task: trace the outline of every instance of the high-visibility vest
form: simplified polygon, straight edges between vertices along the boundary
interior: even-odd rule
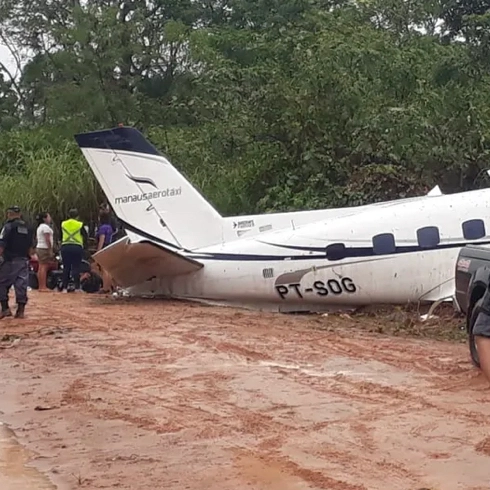
[[[61,226],[62,230],[62,245],[69,244],[73,244],[78,245],[83,247],[83,238],[81,232],[82,226],[83,228],[83,223],[77,220],[73,219],[69,219],[62,222]]]

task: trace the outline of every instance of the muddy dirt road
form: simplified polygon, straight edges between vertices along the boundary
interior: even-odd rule
[[[33,293],[25,323],[10,318],[0,321],[0,372],[0,421],[7,423],[34,457],[32,462],[61,488],[117,489],[258,490],[351,490],[488,489],[490,485],[490,391],[481,376],[470,365],[465,344],[400,338],[359,331],[350,317],[321,317],[287,316],[155,301],[116,301],[95,296]]]

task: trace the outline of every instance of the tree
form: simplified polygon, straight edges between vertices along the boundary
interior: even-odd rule
[[[17,110],[18,98],[10,83],[6,80],[4,75],[0,71],[0,130],[9,130],[18,124]]]
[[[4,0],[0,6],[0,32],[23,68],[19,78],[5,72],[0,82],[0,124],[13,131],[0,140],[0,172],[12,179],[22,179],[35,168],[36,155],[68,152],[70,165],[87,168],[72,141],[75,132],[123,123],[134,125],[146,132],[174,161],[222,212],[234,214],[364,203],[418,194],[437,182],[445,192],[471,188],[476,176],[488,165],[490,108],[489,31],[486,2],[415,0],[408,2],[370,0],[354,3],[347,0],[203,0],[96,0],[89,2],[50,0]],[[91,173],[76,174],[84,180],[82,196],[94,195]],[[29,151],[17,150],[26,134],[12,126],[18,123],[19,128],[29,127]],[[64,206],[53,197],[53,207]],[[20,53],[29,53],[24,63]]]
[[[445,24],[449,37],[453,39],[463,35],[468,40],[473,38],[474,34],[472,25],[478,18],[483,19],[490,11],[490,2],[487,0],[445,0],[441,2],[441,16]]]
[[[166,121],[161,117],[181,79],[186,77],[185,32],[196,20],[192,2],[141,2],[99,0],[85,3],[54,0],[47,2],[43,1],[15,2],[6,11],[3,19],[4,29],[10,37],[31,50],[35,54],[23,70],[22,87],[26,94],[26,117],[35,123],[51,123],[64,119],[70,119],[77,128],[99,125],[116,124],[121,121],[131,124],[145,123],[147,111],[154,106],[149,100],[158,98],[160,109],[152,114],[161,124]]]

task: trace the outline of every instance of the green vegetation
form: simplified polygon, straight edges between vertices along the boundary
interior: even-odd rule
[[[138,126],[175,163],[223,214],[234,214],[351,205],[419,194],[438,183],[446,193],[471,188],[481,169],[488,168],[490,145],[490,2],[462,0],[254,0],[137,0],[72,0],[3,0],[0,5],[0,42],[8,46],[18,63],[17,72],[0,64],[0,210],[13,201],[35,211],[46,209],[59,216],[75,204],[88,219],[102,196],[84,160],[73,141],[73,133],[124,124]]]

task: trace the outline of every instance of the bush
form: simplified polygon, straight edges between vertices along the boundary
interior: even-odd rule
[[[102,193],[88,165],[76,145],[65,138],[57,138],[53,130],[51,134],[45,130],[35,131],[21,131],[10,133],[10,139],[4,133],[1,138],[4,142],[8,139],[9,144],[2,147],[2,159],[3,175],[0,181],[0,212],[4,215],[7,207],[11,205],[21,206],[27,219],[32,219],[39,211],[49,211],[55,220],[63,219],[70,208],[76,207],[85,221],[94,217],[97,211],[98,203],[102,198]]]

